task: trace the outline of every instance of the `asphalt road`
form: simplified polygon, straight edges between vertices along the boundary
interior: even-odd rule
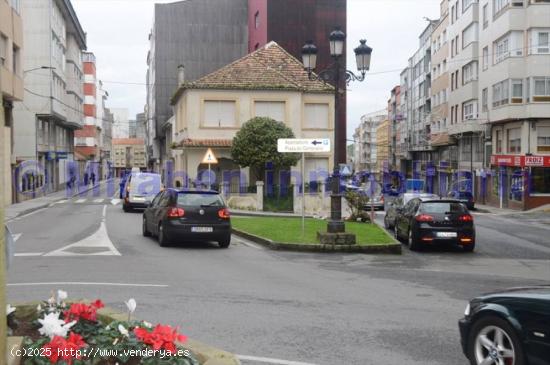
[[[470,254],[449,250],[434,250],[418,253],[410,252],[405,248],[402,256],[378,255],[310,254],[269,251],[234,236],[230,249],[220,249],[214,244],[188,244],[178,247],[160,248],[154,239],[141,236],[141,213],[123,213],[120,205],[103,195],[65,201],[8,223],[13,233],[19,234],[15,258],[8,275],[8,301],[15,302],[47,298],[51,290],[66,289],[73,298],[103,299],[109,306],[124,310],[124,301],[133,296],[138,304],[136,315],[149,321],[177,325],[185,335],[243,356],[243,364],[390,365],[400,364],[415,365],[467,365],[460,348],[457,321],[462,315],[468,299],[478,294],[511,286],[550,283],[550,228],[535,221],[476,214],[478,251]]]

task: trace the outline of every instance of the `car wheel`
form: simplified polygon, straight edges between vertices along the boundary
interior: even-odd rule
[[[169,242],[164,231],[164,229],[162,223],[160,223],[158,229],[158,241],[160,246],[163,247],[167,247]]]
[[[131,211],[132,209],[131,207],[125,204],[123,204],[123,211],[127,213]]]
[[[502,364],[525,365],[523,351],[518,337],[511,325],[507,321],[495,316],[489,316],[479,320],[473,324],[468,341],[468,357],[472,365],[491,364]]]
[[[462,246],[465,253],[466,252],[473,252],[475,248],[475,242],[472,242],[472,243],[468,245],[464,245]]]
[[[228,248],[230,244],[231,238],[230,236],[218,241],[218,243],[220,248]]]
[[[148,230],[147,227],[147,222],[145,217],[143,217],[142,228],[142,233],[144,237],[148,237],[152,235],[151,234]]]
[[[414,237],[413,232],[411,229],[409,229],[408,234],[408,238],[407,242],[408,246],[411,251],[417,251],[420,249],[420,245]]]
[[[402,241],[399,235],[398,231],[398,227],[396,224],[394,227],[394,237],[398,242],[402,242]]]
[[[385,215],[384,220],[384,225],[385,229],[389,229],[390,227],[387,221],[387,217]]]

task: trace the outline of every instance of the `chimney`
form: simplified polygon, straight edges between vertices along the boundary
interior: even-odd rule
[[[178,69],[178,86],[181,86],[185,81],[185,69],[184,65],[179,65],[177,69]]]

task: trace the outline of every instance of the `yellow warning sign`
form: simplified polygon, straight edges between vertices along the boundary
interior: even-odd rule
[[[217,164],[218,162],[218,161],[212,150],[209,148],[206,153],[202,161],[203,164]]]

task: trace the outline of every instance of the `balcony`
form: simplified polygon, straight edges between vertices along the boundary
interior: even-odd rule
[[[466,133],[476,133],[485,132],[486,126],[478,120],[468,120],[460,122],[448,126],[448,135],[456,135]]]

